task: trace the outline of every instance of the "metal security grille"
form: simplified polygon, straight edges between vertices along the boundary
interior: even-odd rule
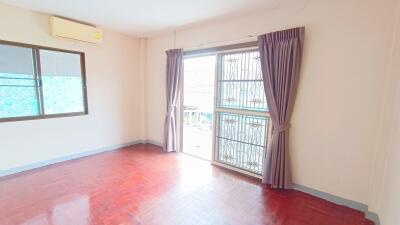
[[[266,140],[266,130],[268,126],[268,119],[264,117],[244,115],[220,112],[218,115],[218,137],[217,135],[218,143],[218,160],[228,164],[257,174],[261,174],[262,164],[262,158],[263,158]]]
[[[261,71],[260,60],[258,51],[250,51],[246,52],[240,52],[229,54],[225,54],[221,55],[221,62],[220,75],[218,80],[219,90],[218,106],[222,108],[227,108],[247,110],[267,112],[267,108]]]
[[[230,53],[223,53],[218,55],[217,78],[216,124],[215,137],[215,161],[256,174],[261,175],[262,171],[262,165],[266,147],[269,128],[269,116],[262,78],[259,54],[258,50],[243,51]]]

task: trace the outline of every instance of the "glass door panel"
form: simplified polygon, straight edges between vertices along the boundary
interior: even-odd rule
[[[183,141],[182,146],[182,151],[185,153],[209,160],[212,158],[212,141],[214,98],[214,91],[215,87],[214,83],[215,77],[216,55],[210,56],[203,56],[188,58],[184,59],[184,90],[183,97],[184,101],[183,112],[183,132],[182,137]]]
[[[229,53],[225,53],[218,55],[217,93],[216,120],[215,145],[215,161],[256,174],[261,176],[262,170],[263,157],[266,149],[269,126],[269,121],[267,104],[265,96],[258,50],[251,50]]]

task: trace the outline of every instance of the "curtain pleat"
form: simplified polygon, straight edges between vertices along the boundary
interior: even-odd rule
[[[268,144],[267,151],[264,159],[263,178],[263,183],[271,184],[271,188],[287,189],[291,188],[292,184],[289,157],[289,135],[290,121],[294,106],[300,75],[305,28],[302,27],[265,34],[258,37],[260,56],[264,87],[265,91],[272,124],[272,136]]]
[[[172,152],[177,151],[177,126],[176,115],[178,99],[179,97],[183,73],[183,49],[173,49],[166,51],[167,57],[166,80],[166,100],[167,104],[165,122],[164,129],[163,152]]]

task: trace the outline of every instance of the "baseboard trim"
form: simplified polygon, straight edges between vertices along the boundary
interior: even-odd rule
[[[370,211],[366,211],[368,212],[365,212],[365,217],[370,220],[374,222],[375,224],[376,225],[380,225],[380,220],[378,214]]]
[[[321,198],[339,205],[341,205],[364,212],[366,218],[373,221],[376,225],[380,224],[379,220],[379,216],[375,213],[371,212],[368,210],[368,206],[365,204],[347,199],[334,195],[324,192],[298,184],[294,184],[293,189]]]
[[[105,147],[98,149],[70,155],[56,158],[26,165],[4,170],[0,170],[0,177],[8,176],[30,170],[51,165],[67,161],[81,158],[109,151],[116,150],[126,147],[138,144],[151,144],[159,146],[163,146],[161,145],[163,144],[156,141],[148,140],[135,140],[137,141],[133,141],[121,144]]]
[[[155,145],[159,147],[163,147],[163,143],[161,142],[156,141],[148,139],[142,141],[144,142],[142,143],[146,144],[150,144]]]
[[[308,187],[296,184],[293,184],[293,189],[304,192],[311,195],[318,197],[337,204],[342,205],[358,210],[363,211],[363,212],[368,211],[368,206],[362,203],[350,200],[337,196]]]

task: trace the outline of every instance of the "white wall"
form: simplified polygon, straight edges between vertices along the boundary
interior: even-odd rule
[[[381,122],[380,132],[378,138],[379,141],[376,150],[373,179],[371,181],[371,188],[369,202],[370,209],[378,213],[382,225],[391,225],[400,224],[400,216],[399,212],[400,208],[400,178],[399,174],[400,168],[400,95],[400,9],[400,0],[397,6],[397,13],[396,24],[393,37],[391,53],[391,58],[388,63],[388,75],[385,88],[385,98],[383,104],[380,122]]]
[[[379,1],[373,0],[360,1],[356,0],[299,1],[295,4],[281,6],[273,10],[240,17],[233,19],[206,23],[177,31],[175,47],[188,48],[221,42],[226,42],[242,39],[249,35],[255,35],[297,26],[306,25],[306,34],[304,59],[298,96],[292,120],[291,137],[291,163],[295,183],[303,185],[359,202],[368,204],[369,198],[369,186],[373,169],[371,165],[374,160],[379,124],[380,108],[384,93],[386,70],[392,36],[396,0]],[[174,47],[174,34],[169,34],[149,39],[147,57],[147,138],[153,140],[162,141],[165,106],[165,55],[164,51]]]
[[[395,109],[396,116],[393,120],[392,128],[390,129],[393,133],[389,139],[387,139],[389,143],[389,147],[386,155],[385,156],[384,167],[383,173],[378,173],[381,177],[383,181],[380,185],[379,193],[373,193],[378,195],[376,205],[371,205],[371,209],[377,212],[379,216],[382,225],[395,225],[400,224],[400,216],[399,212],[400,208],[400,178],[399,174],[400,168],[400,120],[399,116],[400,110],[400,96],[398,91],[397,91],[394,104],[395,104]],[[400,90],[400,85],[398,83],[397,90]],[[381,179],[377,179],[379,182]],[[399,65],[400,61],[397,62]]]
[[[52,38],[49,34],[49,19],[46,15],[4,5],[0,5],[0,39],[85,52],[88,93],[89,115],[83,116],[16,122],[0,123],[0,170],[4,170],[33,163],[106,147],[144,139],[144,106],[144,88],[142,84],[144,79],[144,71],[140,69],[139,64],[145,55],[143,50],[145,41],[105,30],[103,45],[95,45],[69,40]]]

